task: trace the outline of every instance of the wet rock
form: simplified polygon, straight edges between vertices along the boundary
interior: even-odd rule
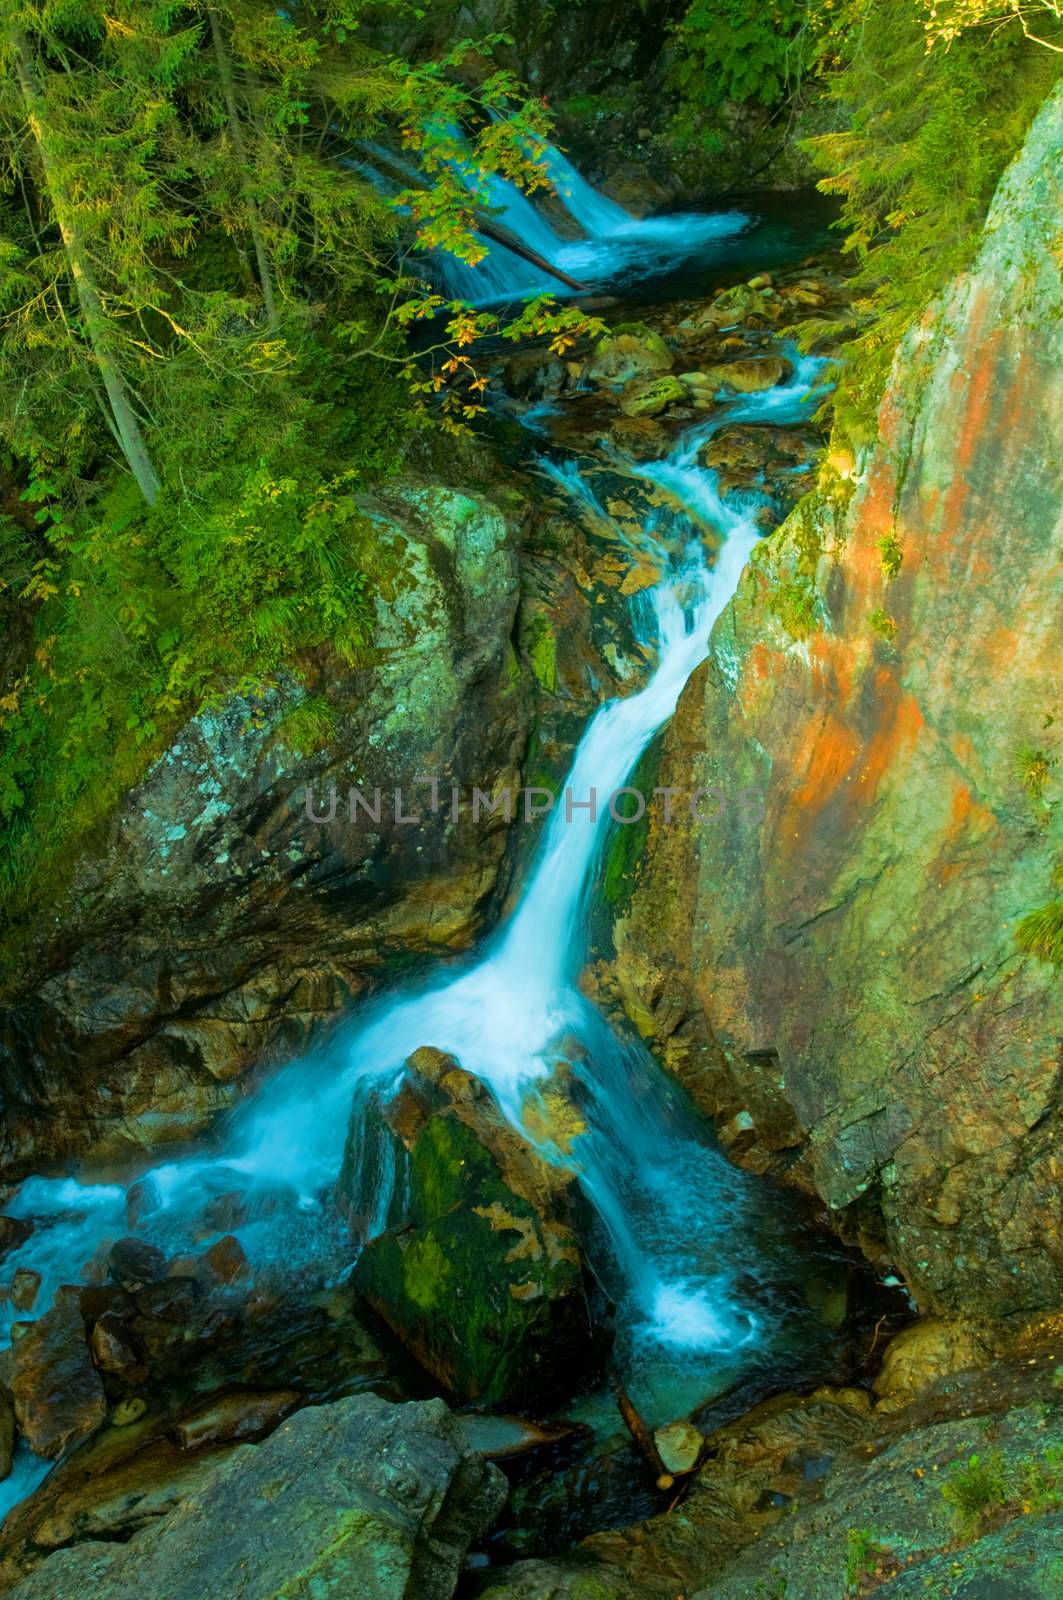
[[[700,386],[714,392],[720,389],[729,389],[741,393],[759,392],[776,386],[784,382],[791,371],[790,364],[781,358],[772,356],[765,356],[727,362],[710,368],[703,373],[683,375],[688,384],[696,377],[703,380]]]
[[[61,1288],[51,1310],[26,1328],[14,1346],[11,1388],[20,1433],[35,1454],[54,1459],[101,1424],[107,1411],[102,1382],[90,1356],[77,1289]]]
[[[594,382],[621,385],[633,380],[670,372],[674,364],[674,356],[662,337],[646,324],[636,323],[617,329],[599,341],[585,374]]]
[[[32,1309],[36,1301],[42,1279],[40,1273],[28,1268],[20,1268],[13,1275],[11,1285],[11,1303],[18,1311],[28,1311]]]
[[[884,1407],[893,1409],[907,1404],[940,1378],[986,1366],[991,1358],[994,1346],[993,1337],[984,1325],[964,1319],[923,1318],[895,1336],[886,1347],[880,1372],[875,1378],[874,1389]]]
[[[94,1363],[101,1372],[120,1378],[127,1384],[135,1386],[142,1381],[147,1372],[135,1348],[126,1322],[113,1312],[107,1312],[94,1323],[90,1341],[90,1347]]]
[[[166,1275],[166,1256],[161,1249],[140,1238],[130,1236],[119,1240],[111,1247],[108,1259],[109,1275],[113,1281],[130,1290],[158,1281]]]
[[[536,350],[522,352],[513,356],[506,362],[503,375],[506,388],[515,398],[535,400],[556,397],[566,386],[569,376],[565,363],[555,356]]]
[[[704,1435],[690,1423],[677,1422],[655,1430],[653,1437],[653,1442],[662,1465],[667,1473],[675,1475],[689,1473],[697,1464],[704,1445]]]
[[[301,1394],[293,1389],[261,1393],[247,1392],[226,1392],[180,1419],[174,1429],[174,1436],[183,1449],[197,1449],[221,1443],[253,1441],[264,1437],[299,1404]]]
[[[30,1237],[34,1230],[34,1224],[29,1220],[0,1215],[0,1262],[13,1251],[17,1249]]]
[[[326,1406],[305,1409],[284,1423],[261,1445],[238,1445],[197,1478],[195,1489],[124,1543],[89,1542],[57,1551],[11,1591],[12,1600],[54,1600],[73,1592],[90,1592],[99,1600],[140,1600],[144,1594],[166,1595],[168,1600],[200,1600],[204,1594],[238,1594],[246,1600],[272,1600],[276,1595],[372,1595],[384,1600],[450,1600],[470,1542],[481,1535],[505,1499],[505,1487],[500,1472],[469,1449],[442,1401],[395,1406],[373,1395],[360,1395]]]
[[[625,416],[636,418],[657,415],[671,405],[684,400],[687,391],[679,379],[669,375],[646,380],[635,380],[624,388],[619,401],[620,409]]]
[[[373,642],[357,658],[323,648],[294,672],[281,667],[264,695],[237,692],[186,721],[71,866],[69,890],[18,946],[20,976],[8,984],[0,1014],[0,1088],[6,1108],[0,1152],[10,1178],[87,1153],[116,1168],[142,1160],[145,1151],[191,1138],[233,1104],[250,1069],[291,1057],[356,997],[385,981],[388,965],[467,948],[486,914],[506,848],[507,825],[431,811],[415,775],[456,773],[490,790],[520,783],[516,767],[526,745],[529,694],[510,642],[520,594],[516,550],[527,513],[525,496],[492,476],[492,464],[473,448],[448,446],[450,466],[476,483],[468,491],[411,475],[364,499],[359,563],[367,574]],[[348,790],[382,794],[379,825],[350,814]],[[300,713],[308,698],[328,736],[308,743]],[[422,810],[421,827],[396,823],[393,791],[405,783],[404,817]],[[152,1203],[150,1179],[130,1199],[131,1219]]]
[[[384,1227],[367,1241],[352,1276],[357,1291],[438,1382],[460,1398],[498,1406],[527,1404],[545,1392],[567,1392],[586,1375],[597,1354],[587,1308],[580,1250],[570,1223],[575,1202],[573,1174],[545,1164],[506,1122],[489,1093],[450,1056],[424,1048],[410,1057],[403,1086],[391,1101],[355,1105],[338,1193],[356,1227]]]
[[[842,1231],[901,1274],[923,1312],[1000,1317],[1055,1305],[1060,1287],[1063,991],[1056,968],[1022,951],[1015,935],[1024,915],[1057,899],[1053,876],[1063,844],[1059,773],[1059,641],[1063,619],[1058,533],[1063,291],[1048,241],[1058,229],[1057,171],[1063,100],[1058,92],[1032,127],[1026,150],[999,187],[976,260],[899,353],[879,417],[880,440],[858,454],[855,481],[826,473],[821,491],[762,546],[714,631],[714,656],[689,681],[664,739],[658,784],[710,790],[720,801],[711,850],[703,828],[651,829],[632,902],[617,930],[617,986],[640,1026],[720,1124],[746,1112],[753,1124],[738,1157],[816,1192]],[[1049,756],[1041,796],[1026,794],[1016,766],[1024,750]],[[685,1026],[666,1035],[672,1006],[654,1023],[659,996],[680,992]]]
[[[0,1480],[6,1479],[11,1472],[16,1438],[16,1424],[13,1398],[7,1388],[0,1384]]]
[[[220,1239],[205,1252],[201,1259],[203,1270],[221,1284],[232,1285],[245,1281],[251,1277],[251,1268],[242,1246],[234,1235],[228,1235]]]

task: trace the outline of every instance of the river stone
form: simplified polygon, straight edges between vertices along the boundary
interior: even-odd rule
[[[668,406],[685,398],[687,392],[682,382],[677,378],[669,374],[646,380],[636,380],[625,386],[620,399],[620,410],[628,417],[654,416],[665,410]]]
[[[356,1290],[435,1379],[462,1400],[497,1406],[541,1402],[543,1393],[567,1392],[587,1374],[595,1347],[587,1306],[580,1251],[572,1226],[574,1174],[546,1164],[505,1120],[487,1089],[446,1053],[422,1048],[409,1059],[402,1088],[390,1101],[355,1102],[338,1197],[359,1232],[375,1221],[384,1229],[368,1239],[353,1273]]]
[[[78,1288],[60,1288],[51,1311],[27,1326],[13,1346],[13,1372],[11,1388],[19,1430],[34,1454],[53,1459],[92,1432],[104,1419],[107,1408],[102,1381],[92,1361],[87,1341]]]
[[[716,365],[707,369],[703,373],[683,375],[689,383],[695,375],[704,380],[702,387],[712,389],[729,388],[742,393],[758,392],[775,387],[784,381],[791,371],[790,364],[781,358],[768,356],[742,359]]]
[[[482,1535],[506,1498],[502,1474],[468,1447],[458,1426],[441,1400],[395,1406],[370,1393],[298,1412],[260,1445],[239,1445],[222,1458],[215,1471],[165,1516],[142,1528],[128,1543],[90,1542],[56,1552],[9,1592],[13,1600],[65,1600],[74,1593],[91,1593],[95,1600],[141,1600],[144,1595],[166,1596],[168,1600],[202,1600],[203,1595],[239,1596],[241,1600],[323,1600],[352,1596],[367,1600],[450,1600],[470,1543]]]
[[[641,322],[618,330],[600,339],[585,375],[593,381],[618,384],[670,371],[674,364],[674,356],[661,335]]]
[[[907,1403],[939,1378],[985,1366],[991,1358],[994,1345],[985,1327],[969,1319],[923,1318],[897,1334],[886,1347],[881,1368],[874,1382],[874,1389],[884,1406],[891,1409]]]
[[[139,1237],[130,1236],[117,1240],[111,1248],[108,1259],[108,1272],[112,1280],[128,1289],[133,1289],[162,1279],[166,1273],[166,1256],[160,1248]]]
[[[667,1473],[680,1474],[690,1472],[696,1465],[704,1443],[704,1436],[693,1424],[681,1421],[659,1428],[654,1432],[653,1439],[660,1460]]]

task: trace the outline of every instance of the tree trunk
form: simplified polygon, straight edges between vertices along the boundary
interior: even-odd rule
[[[133,407],[115,353],[110,325],[74,217],[74,211],[57,173],[53,150],[49,147],[47,109],[26,37],[14,27],[8,32],[29,125],[36,143],[47,188],[77,295],[83,324],[105,391],[110,410],[109,424],[146,501],[155,504],[161,486],[148,447]]]
[[[277,322],[277,307],[272,271],[262,232],[259,211],[250,187],[249,167],[230,63],[219,17],[215,9],[210,6],[208,14],[214,52],[228,119],[230,134],[240,173],[240,183],[248,213],[249,224],[268,327],[273,330]]]

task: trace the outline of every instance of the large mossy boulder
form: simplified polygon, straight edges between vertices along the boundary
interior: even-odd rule
[[[264,1444],[235,1446],[207,1476],[200,1474],[168,1513],[145,1524],[128,1542],[102,1541],[89,1530],[82,1541],[53,1554],[9,1592],[20,1600],[59,1600],[90,1593],[100,1600],[137,1600],[148,1594],[174,1600],[200,1600],[203,1595],[240,1596],[242,1600],[346,1600],[450,1600],[470,1544],[484,1533],[506,1498],[502,1474],[473,1451],[441,1400],[395,1405],[366,1393],[325,1406],[307,1408],[281,1425]]]
[[[249,1070],[300,1052],[312,1034],[404,962],[468,946],[490,906],[507,839],[504,818],[453,817],[418,777],[474,779],[488,791],[517,785],[530,697],[511,643],[519,596],[517,549],[525,508],[504,485],[460,489],[410,476],[362,498],[362,550],[373,617],[366,645],[356,662],[324,649],[280,669],[260,691],[234,691],[186,721],[71,866],[69,881],[18,945],[18,977],[0,972],[0,1159],[8,1179],[82,1154],[115,1165],[194,1136],[237,1099]],[[352,786],[364,795],[374,814],[350,804]],[[486,467],[474,456],[469,476]]]
[[[355,1108],[338,1192],[356,1233],[368,1236],[353,1275],[357,1291],[429,1373],[455,1397],[488,1405],[520,1405],[572,1387],[589,1370],[596,1347],[588,1313],[581,1254],[571,1220],[579,1201],[572,1171],[548,1165],[507,1122],[484,1086],[448,1055],[424,1047],[410,1058],[400,1090],[388,1100],[375,1094]]]
[[[621,326],[599,340],[585,374],[594,383],[621,384],[671,371],[675,363],[674,355],[660,334],[642,322]]]

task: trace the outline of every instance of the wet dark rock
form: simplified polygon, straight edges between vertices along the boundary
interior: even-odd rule
[[[146,1371],[135,1348],[126,1322],[113,1312],[106,1312],[93,1326],[90,1343],[93,1361],[100,1372],[119,1378],[134,1387],[143,1381]]]
[[[77,1288],[61,1288],[50,1311],[26,1327],[13,1347],[13,1372],[11,1388],[20,1433],[34,1452],[50,1459],[59,1456],[74,1443],[90,1434],[103,1420],[107,1410],[103,1384],[90,1356]]]
[[[300,1392],[291,1389],[267,1392],[228,1392],[213,1398],[204,1405],[182,1417],[174,1429],[174,1436],[183,1449],[197,1450],[222,1443],[255,1441],[269,1434],[300,1402]]]
[[[119,1240],[111,1248],[108,1259],[109,1275],[113,1281],[130,1290],[158,1281],[166,1275],[166,1256],[161,1249],[140,1238],[130,1236]]]
[[[389,1102],[356,1103],[338,1192],[356,1228],[363,1228],[384,1200],[386,1228],[367,1240],[352,1277],[358,1292],[413,1355],[451,1394],[486,1405],[518,1405],[571,1389],[589,1373],[598,1352],[589,1318],[580,1250],[573,1228],[574,1174],[547,1165],[505,1120],[487,1090],[449,1055],[424,1048],[410,1058],[402,1087]]]
[[[57,1550],[11,1590],[12,1600],[56,1600],[75,1592],[91,1592],[97,1600],[140,1600],[146,1594],[167,1596],[167,1600],[201,1600],[204,1594],[240,1595],[243,1600],[274,1600],[278,1596],[365,1595],[387,1600],[450,1600],[470,1544],[484,1532],[505,1499],[505,1482],[498,1470],[468,1448],[459,1426],[440,1400],[397,1406],[370,1394],[299,1412],[258,1445],[240,1445],[196,1468],[196,1452],[184,1453],[192,1473],[166,1497],[163,1484],[155,1492],[156,1518],[133,1520],[133,1537],[122,1543],[92,1540],[92,1512],[82,1514],[79,1537],[88,1541]],[[34,1552],[22,1545],[23,1571],[34,1561]]]
[[[18,1311],[30,1311],[35,1303],[42,1279],[40,1273],[28,1268],[20,1268],[12,1275],[10,1299],[12,1304]]]
[[[0,1480],[6,1479],[11,1472],[16,1436],[16,1422],[13,1398],[6,1387],[0,1384]]]
[[[251,1268],[242,1246],[234,1235],[226,1235],[209,1248],[200,1259],[204,1272],[221,1284],[229,1286],[245,1281],[251,1277]]]
[[[387,981],[389,967],[467,948],[489,911],[506,848],[506,826],[426,810],[420,828],[397,824],[392,799],[396,785],[406,784],[406,816],[426,796],[411,789],[416,774],[452,774],[490,788],[517,785],[530,708],[527,680],[514,661],[511,637],[519,599],[517,551],[526,505],[471,445],[450,465],[467,470],[468,490],[410,476],[365,499],[365,550],[358,553],[377,612],[359,665],[326,650],[279,673],[264,695],[237,692],[186,721],[81,853],[47,918],[37,918],[17,943],[18,973],[7,973],[0,1016],[0,1158],[11,1178],[84,1154],[116,1167],[197,1135],[237,1099],[248,1071],[292,1056],[357,998]],[[304,750],[297,717],[308,696],[325,703],[334,728],[324,747]],[[349,816],[348,790],[359,783],[386,796],[379,826]],[[129,1198],[130,1225],[151,1208],[150,1178]]]
[[[0,1216],[0,1262],[13,1251],[17,1249],[30,1237],[34,1230],[34,1223],[26,1219],[5,1216]]]

